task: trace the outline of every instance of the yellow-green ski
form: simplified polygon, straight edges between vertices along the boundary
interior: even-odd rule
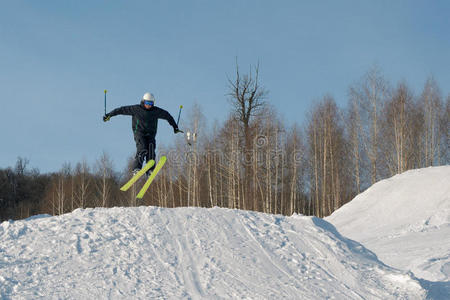
[[[155,168],[147,180],[142,188],[138,194],[136,198],[141,199],[142,199],[145,193],[149,187],[153,180],[156,176],[166,161],[166,156],[162,156],[158,162]]]
[[[143,175],[155,164],[155,160],[151,160],[139,171],[124,185],[119,189],[122,191],[126,191]]]

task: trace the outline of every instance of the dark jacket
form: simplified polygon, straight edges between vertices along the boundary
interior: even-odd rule
[[[158,119],[162,119],[167,120],[174,129],[178,128],[178,127],[173,117],[165,110],[158,107],[154,106],[147,110],[142,103],[140,104],[120,107],[113,110],[108,114],[109,116],[122,115],[132,115],[132,127],[134,134],[146,135],[155,136],[157,132]]]

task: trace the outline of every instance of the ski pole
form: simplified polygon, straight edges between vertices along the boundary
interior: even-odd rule
[[[105,88],[104,93],[104,110],[106,116],[106,97],[107,91]]]
[[[177,122],[177,126],[178,126],[180,118],[181,112],[183,107],[184,106],[180,105],[179,113]]]

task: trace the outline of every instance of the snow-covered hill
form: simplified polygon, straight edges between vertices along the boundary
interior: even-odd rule
[[[420,299],[425,297],[426,290],[409,273],[394,269],[380,262],[375,255],[359,244],[340,235],[330,223],[318,218],[299,216],[286,217],[217,208],[210,209],[192,208],[165,209],[150,207],[133,208],[93,209],[79,210],[58,217],[42,216],[27,220],[4,222],[0,225],[0,298],[34,299],[38,298],[85,299],[172,298],[215,299],[219,298],[286,299]]]
[[[376,253],[379,259],[389,265],[404,270],[411,270],[417,278],[421,278],[434,282],[440,282],[442,288],[448,292],[446,299],[450,299],[450,166],[443,166],[416,170],[412,170],[377,183],[325,219],[334,224],[340,233],[347,237],[362,243],[365,247]]]

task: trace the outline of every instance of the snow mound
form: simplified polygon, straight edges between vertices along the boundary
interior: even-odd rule
[[[405,270],[411,270],[417,277],[433,281],[450,281],[450,166],[442,166],[408,171],[377,183],[325,219],[332,223],[344,235],[361,243],[370,250],[374,251],[381,260],[391,266]]]
[[[375,255],[358,243],[341,236],[329,222],[313,217],[296,216],[288,217],[217,208],[210,209],[194,208],[167,209],[151,207],[133,208],[87,209],[56,217],[42,216],[28,220],[3,222],[0,226],[0,298],[12,298],[31,299],[42,297],[47,298],[101,299],[122,298],[228,298],[341,299],[411,299],[424,298],[426,293],[418,281],[407,273],[389,267],[380,262]]]

